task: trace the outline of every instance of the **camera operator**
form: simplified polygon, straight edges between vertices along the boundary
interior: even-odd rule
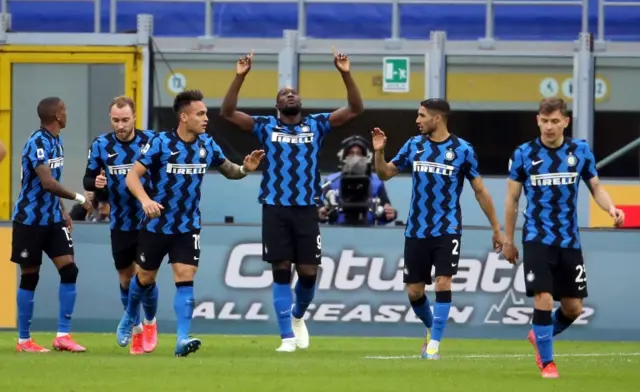
[[[372,170],[372,150],[368,140],[358,135],[343,139],[340,151],[336,154],[340,162],[339,166],[340,172],[330,174],[323,183],[323,192],[324,206],[319,208],[319,217],[321,222],[340,225],[385,225],[397,219],[397,211],[392,207],[383,182],[378,177]]]

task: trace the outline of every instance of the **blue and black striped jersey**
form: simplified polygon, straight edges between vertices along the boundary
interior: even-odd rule
[[[191,142],[186,142],[181,139],[176,131],[158,132],[142,150],[138,161],[147,168],[150,176],[149,187],[149,196],[164,207],[161,217],[150,220],[146,218],[143,226],[147,231],[165,234],[178,234],[200,229],[201,225],[201,218],[199,206],[201,195],[201,187],[205,174],[210,166],[218,167],[225,162],[226,158],[221,149],[209,135],[203,134]]]
[[[135,130],[135,137],[129,141],[119,141],[114,131],[97,137],[93,142],[89,154],[85,177],[94,178],[99,175],[101,170],[105,171],[110,208],[110,228],[114,230],[129,231],[139,229],[141,223],[144,216],[140,203],[131,193],[126,186],[126,176],[139,156],[141,150],[155,133],[151,131]],[[148,178],[148,175],[140,179],[144,186]]]
[[[35,170],[40,165],[49,165],[52,176],[56,181],[60,182],[62,177],[64,162],[64,149],[62,140],[60,136],[55,136],[45,129],[40,129],[33,132],[27,141],[23,150],[21,165],[21,190],[13,212],[12,220],[25,225],[32,225],[45,226],[64,221],[64,218],[59,198],[53,194],[44,190]]]
[[[271,205],[292,206],[304,206],[319,205],[321,194],[320,184],[321,178],[319,171],[318,158],[325,136],[332,130],[329,119],[330,113],[323,113],[305,116],[300,124],[292,125],[283,124],[275,116],[254,116],[255,124],[252,132],[259,140],[265,152],[263,175],[258,198],[260,203]]]
[[[539,242],[547,245],[577,249],[581,247],[578,227],[577,204],[580,178],[588,181],[598,175],[595,165],[595,159],[589,146],[584,140],[565,138],[563,144],[556,148],[546,147],[539,138],[519,146],[514,152],[509,163],[509,179],[522,183],[527,203],[525,211],[525,222],[523,230],[523,242]]]
[[[449,234],[461,234],[462,226],[461,208],[459,203],[465,178],[471,181],[479,176],[477,156],[472,146],[464,140],[454,135],[441,142],[433,142],[428,137],[420,135],[408,140],[391,162],[401,171],[411,167],[413,182],[413,187],[410,210],[405,235],[412,238],[425,238],[436,237]]]

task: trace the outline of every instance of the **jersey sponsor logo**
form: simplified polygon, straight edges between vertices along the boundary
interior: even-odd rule
[[[559,173],[539,174],[530,176],[530,182],[532,186],[562,186],[575,184],[578,178],[578,173],[572,173],[566,172],[564,173]]]
[[[446,176],[451,176],[456,167],[450,165],[433,162],[425,161],[413,161],[413,171],[420,173],[429,173],[441,175]]]
[[[271,141],[280,143],[297,144],[306,144],[313,143],[314,133],[306,132],[294,135],[280,132],[273,132],[271,137]]]
[[[57,158],[53,158],[48,160],[48,163],[50,167],[50,169],[54,169],[63,167],[64,163],[64,159],[63,157],[59,157]]]
[[[192,175],[205,174],[207,169],[207,164],[184,164],[168,163],[166,167],[166,172],[171,174],[180,175]]]
[[[123,164],[121,165],[112,165],[108,166],[108,168],[109,174],[118,176],[119,175],[124,175],[126,176],[133,166],[133,164]]]

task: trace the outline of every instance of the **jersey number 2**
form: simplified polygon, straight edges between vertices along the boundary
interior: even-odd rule
[[[451,254],[456,256],[459,255],[459,240],[457,239],[452,239],[452,243],[453,247],[452,252]]]

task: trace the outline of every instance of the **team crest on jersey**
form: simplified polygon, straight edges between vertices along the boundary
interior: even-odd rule
[[[147,143],[142,148],[140,152],[142,153],[140,154],[145,154],[149,151],[150,147],[150,145],[151,144]]]
[[[306,125],[303,125],[301,128],[302,132],[306,132],[304,133],[310,132],[310,127]]]
[[[453,150],[448,150],[445,154],[445,159],[449,161],[453,161],[456,157],[456,155]]]
[[[207,154],[207,152],[205,148],[204,147],[200,147],[199,154],[201,158],[205,158]]]
[[[566,159],[567,165],[571,167],[575,166],[576,165],[578,161],[576,157],[572,154],[569,154]]]

